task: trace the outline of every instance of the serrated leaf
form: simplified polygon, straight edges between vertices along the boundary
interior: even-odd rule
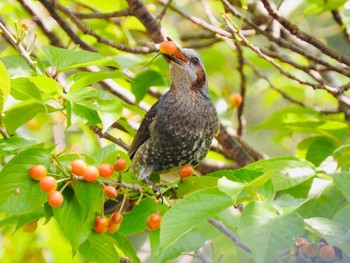
[[[27,99],[34,98],[32,99],[39,101],[37,102],[41,102],[43,101],[41,95],[41,94],[37,86],[27,78],[24,78],[20,77],[22,78],[11,79],[11,94],[14,98],[18,100],[23,101]]]
[[[304,230],[304,224],[303,220],[299,215],[295,213],[283,215],[277,215],[275,209],[267,203],[261,202],[250,202],[245,208],[242,214],[238,230],[239,237],[252,251],[256,262],[270,263],[282,252],[289,249],[294,244],[294,239],[302,234]]]
[[[89,210],[81,206],[75,196],[73,191],[68,188],[63,192],[64,196],[64,200],[63,204],[59,207],[53,208],[54,215],[61,229],[65,236],[70,242],[72,246],[72,251],[74,256],[79,247],[89,236],[91,232],[91,228],[93,227],[94,217],[95,214],[93,210]]]
[[[84,256],[87,260],[93,262],[104,263],[119,262],[119,256],[113,244],[113,240],[110,236],[98,234],[94,232],[91,232],[90,236],[83,242],[79,249],[80,254]]]
[[[97,183],[90,183],[83,181],[77,181],[73,183],[72,184],[75,194],[75,196],[81,206],[86,210],[98,211],[101,210],[103,202],[102,195],[102,190],[100,184],[96,182]]]
[[[242,183],[236,182],[229,180],[224,176],[218,180],[218,189],[223,192],[225,193],[232,198],[234,203],[236,204],[236,201],[239,195],[245,187],[248,184],[246,183]]]
[[[289,108],[280,110],[276,112],[269,116],[269,118],[262,123],[252,128],[261,129],[268,129],[298,132],[302,133],[323,135],[328,137],[336,141],[339,141],[347,137],[349,129],[347,125],[343,122],[329,120],[318,112],[314,110],[298,107],[300,108]]]
[[[183,236],[194,228],[233,204],[232,199],[224,193],[215,188],[210,188],[197,191],[189,195],[177,203],[165,213],[161,224],[160,241],[160,252],[162,253],[166,249],[174,244]]]
[[[117,155],[116,150],[116,145],[114,144],[110,144],[100,149],[96,152],[93,154],[93,158],[96,159],[97,163],[103,163],[105,159],[112,155]]]
[[[132,84],[132,91],[136,98],[136,104],[141,101],[148,91],[151,86],[163,86],[167,84],[167,82],[163,76],[158,72],[151,70],[149,71],[145,71],[138,74],[135,78]]]
[[[17,152],[30,146],[37,144],[38,143],[32,140],[27,140],[21,137],[13,136],[12,137],[0,139],[0,156],[7,156]]]
[[[198,190],[206,188],[211,188],[217,185],[219,178],[205,175],[207,176],[199,176],[201,177],[193,176],[189,177],[182,180],[178,185],[177,193],[177,197],[182,197]]]
[[[120,77],[123,75],[118,71],[109,72],[107,71],[99,71],[97,72],[79,72],[69,77],[68,82],[70,82],[70,91],[91,85],[92,84],[98,82],[102,80]]]
[[[271,179],[275,186],[276,190],[281,190],[291,188],[307,180],[315,175],[315,169],[314,165],[307,161],[300,158],[295,157],[291,156],[290,157],[279,157],[263,160],[258,161],[252,164],[245,167],[247,169],[256,170],[260,170],[266,173],[272,172]]]
[[[0,211],[12,215],[27,213],[37,208],[47,201],[47,194],[41,191],[37,181],[33,180],[29,175],[29,168],[36,164],[41,164],[47,166],[49,165],[50,152],[41,146],[34,146],[34,147],[24,150],[12,158],[3,168],[0,173]]]
[[[33,72],[33,70],[23,58],[19,55],[11,55],[9,56],[1,57],[0,60],[5,66],[7,70],[8,74],[11,78],[25,77],[30,76]]]
[[[44,105],[36,101],[32,100],[26,100],[26,101],[18,103],[10,108],[5,112],[5,116],[3,120],[4,125],[6,128],[9,134],[13,134],[16,130],[19,127],[27,122],[40,112],[46,112],[46,109]]]
[[[119,67],[115,61],[106,59],[106,58],[96,53],[83,50],[71,50],[50,46],[46,46],[42,48],[46,58],[50,62],[51,66],[55,66],[58,72],[60,72],[77,68],[90,66],[95,65]]]
[[[10,80],[4,64],[0,61],[0,113],[2,113],[4,105],[10,92],[11,87],[10,84]]]
[[[329,243],[334,246],[340,246],[346,244],[350,244],[350,228],[347,228],[342,225],[331,220],[327,218],[307,218],[309,219],[304,219],[305,223],[307,224],[309,228],[316,232],[322,237]]]
[[[56,98],[62,96],[63,89],[62,88],[60,84],[55,80],[46,76],[34,76],[29,78],[30,81],[43,92],[43,97],[47,99],[52,98]]]
[[[298,156],[307,160],[313,163],[315,166],[319,166],[328,156],[332,155],[332,154],[336,147],[336,142],[326,137],[323,137],[319,136],[317,137],[310,137],[304,140],[298,144],[297,151]]]
[[[153,231],[149,233],[151,245],[151,261],[159,263],[168,262],[172,259],[174,259],[178,257],[182,254],[186,252],[190,252],[198,250],[202,246],[203,246],[206,240],[202,233],[196,230],[191,230],[193,231],[189,232],[182,237],[174,244],[168,248],[164,250],[161,254],[158,254],[160,231]]]
[[[116,241],[118,249],[118,251],[121,251],[122,253],[121,257],[125,257],[129,259],[132,263],[139,263],[141,262],[136,253],[135,249],[130,241],[123,235],[122,235],[119,231],[110,236]]]
[[[151,198],[147,198],[143,200],[142,200],[138,206],[134,205],[132,209],[129,213],[125,214],[124,215],[123,224],[122,222],[121,227],[118,231],[124,235],[129,235],[142,232],[147,228],[146,223],[148,216],[152,213],[157,211],[157,206]]]

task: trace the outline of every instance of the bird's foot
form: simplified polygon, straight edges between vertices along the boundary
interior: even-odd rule
[[[158,200],[160,199],[163,204],[163,196],[161,191],[160,190],[160,186],[155,184],[156,183],[154,183],[148,178],[145,179],[145,180],[148,185],[151,186],[154,192],[155,196]]]

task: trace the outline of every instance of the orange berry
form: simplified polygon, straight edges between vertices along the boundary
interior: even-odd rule
[[[105,164],[101,164],[98,168],[100,176],[105,177],[105,178],[109,177],[113,175],[114,170],[112,165],[107,163],[103,163]]]
[[[99,175],[99,173],[98,169],[94,166],[88,166],[84,171],[83,176],[85,180],[85,181],[89,182],[93,182],[96,181]]]
[[[103,190],[104,194],[109,198],[113,198],[117,197],[118,193],[118,192],[115,187],[111,186],[106,186]]]
[[[53,207],[57,207],[61,205],[62,205],[62,204],[64,200],[62,193],[58,191],[54,191],[50,193],[49,192],[48,201],[49,205],[51,205]]]
[[[118,172],[120,172],[124,170],[126,166],[126,160],[122,158],[120,159],[118,159],[114,164],[114,170]]]
[[[180,178],[184,178],[192,176],[194,171],[193,167],[190,165],[185,165],[181,167],[180,172]]]
[[[310,244],[310,241],[308,239],[301,237],[300,237],[295,240],[295,244],[297,247],[301,247],[301,246],[306,244]]]
[[[240,95],[242,94],[237,93],[233,93],[229,98],[229,104],[233,107],[237,108],[242,104],[243,100],[242,96]]]
[[[310,257],[315,257],[318,253],[318,249],[316,245],[314,244],[302,244],[300,248],[300,251],[307,257],[312,258]]]
[[[123,222],[123,217],[122,213],[118,212],[114,212],[116,213],[113,213],[110,219],[110,221],[114,224],[121,224],[122,220]]]
[[[83,176],[85,170],[87,166],[84,160],[78,159],[72,161],[70,166],[72,173],[78,176]]]
[[[324,246],[322,246],[319,251],[319,256],[323,261],[330,262],[336,259],[337,259],[334,248],[332,246],[326,245]]]
[[[162,53],[170,55],[173,55],[177,50],[178,49],[175,43],[172,41],[166,40],[168,41],[165,41],[159,44],[159,51]]]
[[[107,232],[110,234],[112,234],[118,231],[120,227],[120,224],[117,224],[113,223],[110,219],[108,223]]]
[[[35,231],[37,228],[37,221],[33,221],[31,222],[30,222],[24,225],[23,227],[23,231],[28,232],[26,233],[31,233]]]
[[[154,230],[159,229],[161,224],[162,218],[162,216],[160,214],[154,213],[150,215],[147,220],[147,225],[150,230]]]
[[[48,169],[44,166],[39,164],[40,165],[35,165],[30,168],[29,171],[30,176],[34,179],[39,181],[41,179],[46,176],[47,170]]]
[[[56,190],[57,184],[57,182],[55,178],[51,176],[45,176],[44,178],[40,179],[39,184],[40,189],[45,192],[51,192],[55,190]]]
[[[94,223],[94,228],[97,233],[102,234],[106,232],[108,227],[108,223],[109,223],[107,218],[101,217],[96,217]]]

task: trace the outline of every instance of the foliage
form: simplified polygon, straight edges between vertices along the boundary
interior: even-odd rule
[[[68,19],[76,18],[92,31],[85,31],[75,23],[68,41],[63,38],[55,42],[50,32],[57,37],[64,33],[60,25],[54,23],[54,30],[45,32],[42,26],[34,23],[32,11],[51,1],[41,0],[33,6],[10,2],[0,5],[6,25],[17,42],[11,44],[2,28],[5,41],[0,42],[0,157],[2,162],[0,174],[0,259],[4,262],[47,262],[51,259],[56,262],[146,262],[138,247],[148,236],[150,262],[165,262],[183,258],[188,254],[205,262],[291,262],[303,256],[297,239],[303,237],[320,246],[327,243],[342,253],[337,262],[350,262],[350,170],[350,152],[346,85],[336,85],[342,92],[333,90],[332,78],[326,79],[325,74],[336,74],[337,83],[346,82],[346,56],[342,62],[331,55],[325,59],[316,52],[313,60],[306,54],[289,54],[282,47],[275,53],[265,47],[276,45],[271,36],[260,41],[264,35],[255,27],[255,35],[239,35],[245,30],[246,16],[236,18],[225,1],[206,1],[206,11],[195,1],[174,1],[161,19],[163,28],[171,38],[189,47],[200,48],[207,71],[211,95],[217,107],[220,119],[226,127],[236,127],[254,147],[271,156],[244,166],[225,152],[225,145],[218,139],[219,147],[208,154],[210,172],[202,176],[192,176],[166,184],[161,189],[165,202],[160,202],[149,187],[128,171],[114,172],[113,176],[89,183],[71,173],[69,166],[74,159],[83,159],[88,165],[113,164],[119,158],[125,159],[129,168],[131,162],[121,141],[129,144],[135,134],[135,123],[140,121],[148,108],[170,83],[167,63],[160,58],[150,61],[156,50],[152,42],[147,42],[146,34],[152,34],[127,8],[133,1],[117,1],[111,9],[111,1],[57,1],[59,10]],[[329,15],[346,8],[346,1],[305,1],[285,14],[292,22],[309,25],[317,33],[315,37],[326,39],[327,45],[322,51],[336,50],[332,38],[341,39],[341,32],[320,36],[323,27],[314,22],[317,15],[326,17],[324,23],[336,26]],[[116,199],[124,218],[117,232],[101,234],[94,232],[94,219],[104,213],[103,187],[108,184],[117,186],[120,199]],[[48,173],[58,179],[58,189],[63,193],[64,201],[60,207],[51,207],[47,202],[47,194],[41,191],[37,182],[30,178],[28,170],[37,163],[48,167]],[[248,1],[228,1],[238,10],[252,14],[252,20],[258,25],[258,19],[267,19],[251,11],[253,4]],[[145,222],[151,213],[160,213],[163,217],[160,230],[149,231]],[[79,14],[105,14],[113,9],[126,12],[119,16],[84,20]],[[164,7],[161,1],[143,1],[148,12],[160,15]],[[23,226],[37,220],[40,226],[33,234],[23,233]],[[240,92],[244,104],[230,105],[229,96]],[[207,14],[215,29],[201,30]],[[81,42],[72,44],[74,34]],[[308,262],[321,262],[317,256]],[[259,44],[263,53],[255,52]],[[231,15],[220,16],[223,10]],[[94,39],[92,32],[102,37]],[[248,124],[245,132],[244,115]],[[221,34],[224,29],[231,35]],[[294,1],[285,1],[287,6]],[[230,53],[233,46],[236,54]],[[34,31],[38,37],[33,40]]]

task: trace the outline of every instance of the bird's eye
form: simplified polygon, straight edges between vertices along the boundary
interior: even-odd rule
[[[191,58],[191,63],[194,65],[198,65],[199,63],[199,59],[195,57]]]

